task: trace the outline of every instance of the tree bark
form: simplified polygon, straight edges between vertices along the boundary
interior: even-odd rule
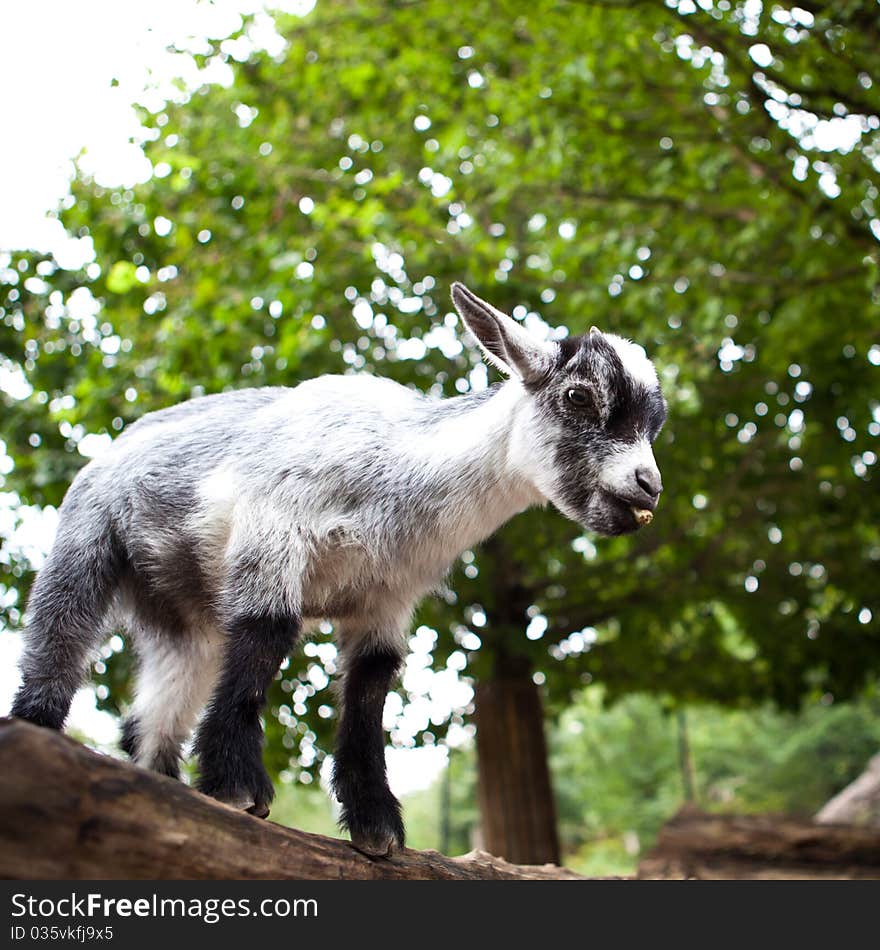
[[[514,863],[541,864],[546,863],[559,864],[560,855],[556,824],[556,810],[549,773],[541,702],[537,687],[532,680],[529,667],[524,664],[521,670],[508,672],[480,683],[475,692],[479,797],[484,847]]]
[[[89,750],[61,734],[10,718],[0,720],[0,877],[7,879],[340,879],[399,880],[428,879],[578,879],[578,875],[559,867],[518,867],[480,851],[452,859],[435,852],[405,850],[389,859],[377,860],[362,855],[347,842],[288,829],[234,810],[202,795],[183,784]]]
[[[406,850],[388,860],[371,859],[356,851],[348,842],[284,828],[226,807],[175,781],[92,751],[58,733],[10,719],[0,720],[0,877],[7,879],[356,879],[367,880],[580,879],[575,873],[555,866],[517,866],[481,851],[452,859],[435,852]],[[686,808],[662,829],[656,848],[641,862],[640,878],[880,878],[880,831],[849,826],[832,826],[769,816],[708,816]]]
[[[833,823],[843,823],[880,828],[880,753],[870,760],[864,772],[824,805],[814,818],[820,824]]]
[[[639,863],[639,878],[757,879],[880,879],[880,831],[850,826],[818,825],[809,821],[773,816],[735,816],[707,815],[693,808],[685,807],[661,829],[655,848]]]

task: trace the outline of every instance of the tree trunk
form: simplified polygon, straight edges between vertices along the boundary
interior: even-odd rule
[[[843,823],[880,828],[880,753],[870,760],[864,772],[824,805],[814,819],[819,823]]]
[[[695,775],[689,738],[686,711],[682,709],[678,709],[676,715],[679,763],[682,780],[682,785],[684,801],[689,804],[696,803],[696,788]]]
[[[360,880],[578,879],[578,875],[559,867],[518,867],[480,851],[458,858],[407,849],[389,859],[376,860],[359,853],[348,842],[288,829],[232,809],[202,795],[183,784],[89,750],[61,734],[16,720],[0,719],[0,877],[7,879],[235,879]]]
[[[559,863],[560,854],[556,826],[556,812],[548,766],[541,700],[527,663],[516,669],[509,669],[494,678],[479,683],[475,692],[479,796],[484,845],[488,851],[502,856],[511,862],[532,864]]]

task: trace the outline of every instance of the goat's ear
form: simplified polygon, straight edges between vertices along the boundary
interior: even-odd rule
[[[506,374],[517,376],[525,382],[536,382],[546,375],[552,368],[556,352],[555,344],[539,340],[514,320],[474,294],[460,282],[452,285],[452,300],[466,326],[476,338],[488,361]]]

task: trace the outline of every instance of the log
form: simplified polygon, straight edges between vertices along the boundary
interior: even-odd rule
[[[639,863],[638,878],[654,879],[880,879],[880,830],[848,825],[819,825],[811,821],[782,816],[709,815],[687,806],[662,827],[654,849]]]
[[[406,850],[388,859],[372,859],[355,850],[349,842],[290,829],[256,818],[214,801],[181,783],[90,750],[61,734],[14,719],[0,719],[0,877],[7,879],[213,879],[351,879],[368,880],[581,879],[570,870],[554,866],[518,866],[479,851],[454,859],[435,852]]]

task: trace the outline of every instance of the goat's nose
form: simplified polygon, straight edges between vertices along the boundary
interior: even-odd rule
[[[663,489],[660,473],[657,469],[646,466],[639,466],[635,472],[635,479],[639,486],[655,503]]]

